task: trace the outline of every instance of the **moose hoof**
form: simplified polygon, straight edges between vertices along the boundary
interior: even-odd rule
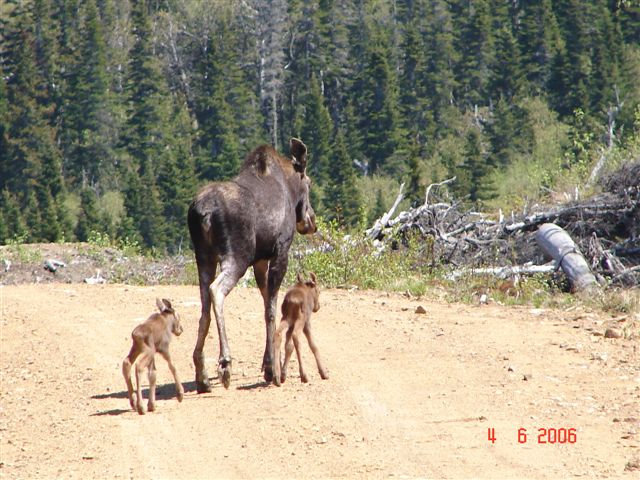
[[[139,404],[137,407],[137,411],[139,415],[143,415],[145,414],[145,410],[143,405]]]
[[[180,402],[182,402],[184,397],[184,393],[182,391],[178,391],[177,394],[177,400]]]
[[[274,375],[273,378],[273,384],[276,386],[280,387],[281,385],[281,378],[276,375]]]
[[[274,378],[272,370],[269,368],[265,368],[264,375],[264,379],[267,383],[271,383]]]
[[[300,378],[302,383],[308,383],[308,378],[306,374],[303,375],[302,374]]]
[[[322,371],[320,373],[321,378],[324,380],[328,379],[329,377],[327,373],[328,372]]]
[[[220,375],[220,381],[226,390],[227,389],[228,389],[230,385],[231,377],[231,372],[229,367],[226,367],[221,369],[219,373]]]
[[[197,392],[198,394],[211,392],[211,386],[209,381],[208,379],[204,381],[196,381]]]
[[[151,412],[152,412],[156,410],[155,405],[154,403],[149,403],[148,406],[148,411]]]

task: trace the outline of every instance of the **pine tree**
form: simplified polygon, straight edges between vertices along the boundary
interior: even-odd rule
[[[432,130],[433,117],[429,108],[429,99],[426,81],[428,77],[425,53],[427,49],[417,21],[413,21],[408,24],[403,43],[401,47],[403,52],[402,67],[399,83],[401,92],[399,98],[405,130],[409,132],[409,136],[422,144],[427,143],[426,132]]]
[[[176,148],[177,139],[172,133],[177,126],[173,124],[175,112],[174,99],[169,90],[158,59],[154,54],[150,21],[146,2],[137,2],[133,11],[133,25],[135,36],[135,42],[131,54],[131,71],[127,82],[130,110],[127,124],[126,151],[124,158],[128,160],[126,176],[125,199],[128,220],[122,225],[122,234],[133,235],[130,231],[132,224],[146,246],[161,249],[168,247],[176,235],[167,238],[166,219],[162,216],[168,200],[161,187],[159,177],[161,171],[167,179],[182,159],[177,156],[186,154],[183,148]],[[175,233],[180,229],[177,224],[171,223],[171,231]],[[178,124],[178,130],[184,132],[186,126]],[[183,123],[185,118],[182,114],[179,118]],[[171,195],[171,191],[167,189],[167,195]],[[181,218],[180,225],[185,221]],[[174,223],[178,219],[172,218]]]
[[[453,21],[451,11],[444,0],[433,0],[426,32],[426,57],[425,95],[429,102],[428,115],[432,116],[427,134],[431,137],[439,138],[447,132],[451,127],[449,120],[450,112],[454,107],[456,92],[459,86],[455,77],[454,67],[459,62],[459,54],[455,48],[455,38],[453,30]]]
[[[511,30],[510,25],[503,25],[497,30],[495,42],[496,48],[496,53],[493,60],[489,82],[489,89],[491,97],[495,100],[501,97],[510,100],[522,90],[523,84],[523,73],[520,68],[521,61],[518,43]]]
[[[577,0],[568,0],[558,4],[557,18],[562,20],[561,30],[564,35],[566,49],[555,62],[553,76],[553,86],[556,103],[556,109],[563,115],[572,115],[577,108],[589,114],[591,99],[591,93],[589,89],[589,82],[591,65],[590,52],[590,19],[592,12],[590,3]]]
[[[175,101],[173,117],[175,121],[174,126],[174,136],[171,142],[172,153],[161,166],[158,176],[157,184],[163,208],[162,215],[164,219],[163,226],[163,235],[168,248],[173,252],[178,251],[181,245],[188,245],[188,234],[186,226],[187,209],[196,189],[194,160],[191,154],[192,147],[189,134],[189,116],[183,102]]]
[[[403,166],[396,154],[400,152],[403,142],[398,103],[397,83],[395,73],[389,60],[390,54],[388,40],[381,34],[374,40],[372,39],[365,54],[365,64],[355,85],[356,106],[359,116],[358,128],[363,133],[362,152],[368,163],[370,172],[374,173],[380,170],[392,175],[402,174]]]
[[[240,166],[240,154],[241,148],[238,135],[239,128],[237,124],[233,106],[228,102],[229,94],[236,83],[240,81],[240,73],[233,65],[233,52],[231,48],[231,33],[227,25],[221,24],[216,32],[209,37],[205,54],[201,64],[199,77],[201,92],[197,114],[199,128],[197,169],[200,178],[211,180],[222,180],[231,178],[236,174]]]
[[[551,81],[552,69],[558,55],[564,50],[564,43],[561,37],[557,20],[552,7],[552,0],[536,0],[522,3],[521,16],[518,33],[522,64],[522,69],[533,93],[540,94],[547,90]]]
[[[107,73],[105,46],[99,13],[95,0],[88,0],[83,6],[84,21],[81,32],[81,42],[77,58],[74,59],[73,74],[69,76],[68,94],[72,97],[66,112],[67,130],[67,137],[72,143],[68,146],[69,158],[69,170],[76,183],[84,183],[87,179],[93,184],[101,184],[104,178],[107,184],[115,172],[111,167],[114,163],[113,138],[115,129],[112,103],[109,93],[109,77]]]
[[[333,149],[335,153],[333,160],[329,163],[329,176],[332,180],[327,184],[324,201],[327,213],[327,218],[331,220],[335,220],[342,226],[354,227],[358,225],[360,221],[360,214],[362,206],[362,202],[359,191],[356,185],[356,174],[342,132],[338,131]]]
[[[301,137],[309,149],[310,153],[310,174],[316,183],[322,186],[326,183],[328,178],[329,163],[333,156],[331,141],[334,128],[327,108],[324,103],[324,99],[321,92],[319,83],[313,74],[310,83],[310,87],[304,102],[305,107],[304,112],[303,123],[301,131]]]
[[[18,8],[13,12],[17,19],[7,35],[7,50],[10,61],[4,66],[10,78],[7,84],[8,112],[11,122],[7,132],[7,150],[5,154],[9,156],[9,170],[3,173],[6,179],[3,184],[15,194],[20,203],[36,210],[26,213],[30,241],[57,241],[69,227],[63,204],[65,189],[61,165],[61,156],[56,141],[56,132],[50,122],[52,111],[47,82],[43,75],[48,71],[50,59],[41,54],[38,58],[38,42],[45,38],[33,34],[32,29],[41,10],[22,10]],[[37,3],[24,8],[34,8],[42,6]]]
[[[458,67],[457,78],[460,85],[460,98],[466,106],[472,108],[476,105],[484,105],[488,103],[488,86],[490,78],[490,67],[494,61],[492,57],[494,50],[494,40],[492,35],[491,20],[489,5],[487,0],[464,1],[464,12],[466,19],[462,22],[458,48],[462,53],[462,57]]]
[[[491,170],[493,166],[485,154],[482,144],[482,138],[479,129],[471,127],[466,135],[465,150],[465,162],[462,167],[463,177],[466,181],[466,185],[469,201],[475,205],[479,205],[484,201],[495,198],[495,188],[490,178]]]
[[[95,192],[93,189],[86,187],[81,192],[81,198],[80,211],[75,231],[75,235],[79,241],[87,241],[92,231],[102,231],[103,228],[97,206],[97,197]]]
[[[6,189],[2,191],[1,204],[0,202],[4,227],[6,232],[4,237],[0,239],[5,241],[13,239],[24,239],[27,235],[27,226],[23,217],[21,208],[14,195],[9,192],[10,191]]]

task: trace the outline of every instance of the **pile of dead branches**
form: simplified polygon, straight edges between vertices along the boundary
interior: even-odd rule
[[[425,257],[436,263],[450,265],[456,268],[471,268],[490,267],[499,271],[501,267],[520,268],[543,265],[547,261],[536,244],[534,236],[539,226],[545,223],[555,223],[569,233],[589,263],[595,274],[616,284],[631,286],[640,284],[640,161],[627,165],[599,182],[603,192],[589,199],[552,207],[537,206],[530,211],[506,216],[501,212],[490,214],[470,210],[450,196],[445,186],[455,181],[455,177],[427,187],[423,204],[395,214],[396,209],[403,197],[402,185],[394,206],[365,233],[380,248],[398,248],[417,236],[425,241],[420,243],[426,250]]]

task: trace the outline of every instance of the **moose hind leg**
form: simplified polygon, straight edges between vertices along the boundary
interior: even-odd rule
[[[198,265],[201,301],[201,316],[199,322],[198,335],[196,345],[193,354],[193,358],[196,374],[196,387],[198,393],[204,393],[212,391],[205,365],[204,346],[206,338],[208,334],[211,320],[211,297],[209,288],[215,276],[216,269],[216,265],[215,261],[210,259],[206,260],[198,259]]]
[[[209,289],[213,302],[213,306],[218,332],[220,347],[220,354],[218,368],[218,372],[219,378],[223,386],[228,389],[230,385],[232,361],[226,333],[224,318],[224,300],[229,293],[237,283],[246,269],[242,270],[235,265],[223,264],[220,273]]]

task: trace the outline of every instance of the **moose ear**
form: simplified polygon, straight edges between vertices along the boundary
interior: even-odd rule
[[[297,277],[296,276],[297,283],[304,283],[304,278],[302,274],[302,272],[298,272]]]
[[[315,286],[317,284],[317,280],[316,275],[312,272],[310,273],[311,281]]]
[[[167,299],[162,299],[162,301],[164,305],[166,310],[172,310],[172,306],[169,300]]]
[[[156,305],[160,312],[163,312],[166,308],[166,307],[163,302],[163,301],[158,298],[156,298]]]
[[[305,144],[300,140],[296,138],[291,138],[290,143],[290,151],[292,158],[294,168],[297,172],[301,173],[305,171],[307,163],[307,148]]]

